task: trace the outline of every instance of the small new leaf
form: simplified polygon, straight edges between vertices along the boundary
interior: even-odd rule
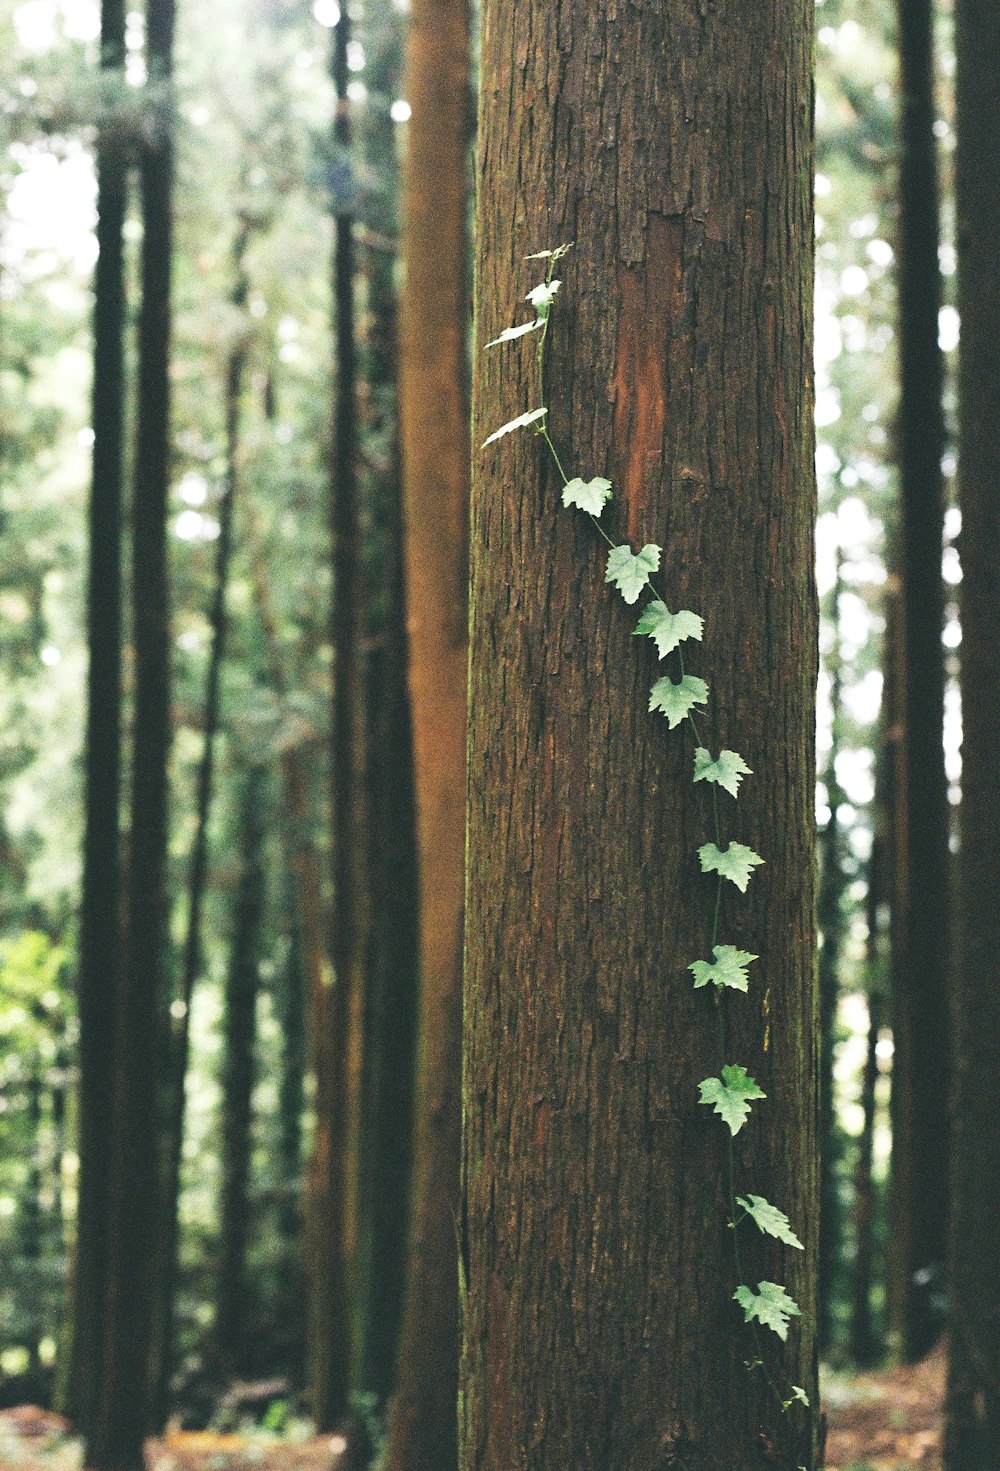
[[[543,319],[537,318],[529,322],[517,326],[506,328],[495,338],[485,344],[487,348],[510,341],[514,340],[539,329],[544,325]]]
[[[671,613],[660,599],[652,601],[643,611],[634,632],[636,636],[647,635],[654,640],[661,660],[684,640],[691,638],[701,641],[704,623],[700,616],[687,610]]]
[[[543,407],[522,414],[505,424],[488,436],[483,443],[482,448],[486,447],[500,438],[516,430],[541,420],[547,414],[547,409]]]
[[[708,698],[708,687],[703,679],[685,674],[678,683],[665,676],[656,681],[651,690],[649,704],[649,711],[660,711],[667,717],[669,728],[673,729],[685,719],[696,704],[704,704]]]
[[[791,1385],[792,1392],[791,1397],[783,1402],[783,1409],[787,1410],[793,1403],[798,1402],[802,1403],[806,1408],[810,1408],[810,1401],[805,1391],[801,1386],[795,1385]]]
[[[748,1076],[746,1068],[740,1065],[724,1065],[720,1077],[713,1077],[703,1080],[699,1085],[700,1093],[699,1102],[713,1106],[715,1112],[719,1114],[734,1135],[741,1129],[750,1113],[750,1100],[767,1097],[753,1078]]]
[[[560,288],[561,282],[557,279],[541,283],[532,288],[527,294],[525,299],[541,314],[548,307]]]
[[[646,544],[638,554],[633,554],[630,545],[624,544],[615,547],[609,552],[605,581],[616,585],[627,603],[634,604],[653,573],[659,569],[661,549],[653,544]]]
[[[527,255],[524,259],[531,260],[558,260],[568,252],[572,247],[574,242],[560,244],[556,249],[547,250],[543,250]]]
[[[738,797],[738,787],[744,775],[751,774],[751,769],[737,752],[726,749],[721,750],[718,759],[713,759],[710,752],[705,748],[697,747],[694,757],[694,782],[705,781],[719,785],[734,797]]]
[[[562,493],[562,504],[567,507],[576,507],[598,518],[605,504],[612,497],[612,483],[605,478],[597,476],[585,483],[581,477],[572,478],[565,486]]]
[[[746,1323],[756,1319],[762,1324],[771,1328],[783,1342],[787,1340],[789,1321],[791,1317],[800,1315],[799,1307],[780,1285],[771,1282],[761,1281],[755,1294],[749,1286],[742,1284],[734,1292],[734,1298],[744,1310]]]
[[[803,1244],[792,1230],[787,1216],[779,1209],[768,1202],[764,1197],[752,1194],[745,1197],[737,1197],[737,1202],[763,1233],[767,1234],[799,1250],[803,1250]]]
[[[712,842],[704,844],[698,850],[702,871],[706,873],[715,872],[732,881],[741,892],[745,892],[753,869],[765,861],[746,845],[733,841],[724,849],[720,849]]]
[[[694,988],[699,989],[711,983],[719,988],[727,987],[746,993],[748,988],[747,966],[759,957],[729,945],[713,945],[714,962],[695,961],[687,967],[695,975]]]

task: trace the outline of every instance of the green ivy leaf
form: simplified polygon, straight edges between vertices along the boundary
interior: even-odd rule
[[[561,284],[560,280],[555,279],[548,282],[539,283],[528,292],[525,299],[541,313],[545,311],[558,292]]]
[[[671,613],[662,600],[656,599],[648,604],[642,613],[634,631],[634,636],[647,635],[655,641],[659,657],[663,658],[683,641],[690,638],[702,640],[704,621],[700,616],[687,610]]]
[[[612,496],[612,482],[603,477],[598,476],[585,483],[579,476],[572,479],[565,485],[562,494],[562,504],[567,507],[576,507],[595,517],[599,517],[605,504]]]
[[[537,318],[529,322],[517,326],[506,328],[495,338],[485,344],[487,348],[506,342],[514,340],[539,329],[544,325],[543,319]]]
[[[749,952],[745,952],[729,945],[713,945],[714,962],[695,961],[687,967],[695,976],[694,989],[701,988],[712,982],[718,988],[727,987],[746,993],[748,988],[747,966],[759,957]]]
[[[800,1386],[791,1384],[792,1394],[792,1398],[786,1403],[789,1405],[796,1401],[802,1403],[806,1408],[810,1408],[810,1401],[804,1389]]]
[[[667,717],[669,728],[673,729],[685,719],[696,704],[703,704],[707,701],[709,692],[705,680],[686,674],[678,683],[664,676],[655,682],[651,690],[649,704],[649,711],[660,711]]]
[[[698,850],[702,871],[706,873],[715,872],[733,882],[742,893],[746,891],[752,871],[756,867],[763,864],[765,860],[745,845],[733,840],[725,850],[721,850],[713,843],[705,843]]]
[[[742,1284],[734,1292],[734,1298],[744,1310],[746,1323],[756,1319],[765,1326],[771,1327],[782,1341],[787,1341],[789,1319],[800,1314],[800,1308],[780,1285],[771,1282],[761,1281],[755,1294],[749,1286]]]
[[[634,604],[647,584],[652,573],[658,570],[660,563],[661,549],[654,544],[646,544],[638,554],[633,554],[630,545],[624,544],[615,547],[609,552],[605,581],[616,585],[627,603]]]
[[[503,425],[487,437],[482,446],[484,448],[500,438],[520,428],[536,422],[543,418],[547,412],[547,408],[541,407],[524,413]]]
[[[720,1077],[713,1077],[703,1080],[699,1085],[700,1093],[699,1102],[713,1106],[734,1135],[741,1129],[750,1113],[750,1100],[767,1097],[753,1078],[748,1076],[746,1068],[740,1065],[724,1065]]]
[[[803,1250],[803,1244],[791,1229],[789,1219],[784,1213],[761,1196],[752,1194],[745,1197],[737,1197],[737,1202],[753,1220],[761,1231],[799,1250]]]
[[[705,781],[719,785],[734,797],[738,797],[738,787],[744,775],[752,774],[751,769],[739,754],[727,749],[721,750],[718,759],[713,759],[710,752],[705,748],[697,747],[694,757],[694,782]]]

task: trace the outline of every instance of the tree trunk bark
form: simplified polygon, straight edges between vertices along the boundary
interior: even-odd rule
[[[956,979],[954,1198],[950,1259],[952,1323],[945,1443],[946,1471],[986,1471],[1000,1464],[1000,1289],[995,1266],[1000,1258],[1000,1226],[993,1187],[1000,1171],[1000,1125],[989,1089],[1000,1063],[1000,906],[1000,865],[995,831],[1000,803],[997,755],[1000,696],[1000,573],[997,566],[1000,525],[997,467],[1000,463],[1000,368],[995,347],[1000,324],[1000,272],[995,251],[1000,232],[1000,188],[990,162],[1000,141],[1000,13],[980,0],[960,0],[956,10],[958,133],[957,192],[959,299],[962,327],[959,374],[960,467],[963,760],[959,886],[960,959]]]
[[[928,1351],[941,1331],[943,1286],[948,1202],[948,960],[949,822],[943,747],[944,708],[942,543],[943,493],[940,461],[944,443],[941,353],[937,342],[940,299],[938,201],[934,135],[932,12],[931,0],[899,0],[899,27],[902,100],[898,272],[900,387],[898,434],[901,493],[901,562],[904,659],[902,757],[898,783],[904,821],[897,863],[900,955],[895,967],[893,1101],[893,1307],[904,1358],[915,1361]]]
[[[487,0],[483,17],[476,337],[480,346],[508,323],[533,278],[524,256],[568,240],[549,361],[550,433],[572,474],[609,476],[616,494],[604,516],[614,541],[665,545],[661,583],[668,605],[704,615],[704,642],[687,658],[712,685],[705,740],[741,752],[751,768],[737,807],[721,793],[722,840],[746,842],[767,860],[745,897],[726,884],[719,936],[761,957],[748,991],[713,1005],[686,969],[710,952],[717,887],[700,871],[696,851],[713,833],[711,796],[692,784],[692,743],[646,713],[656,651],[632,638],[636,615],[604,586],[606,556],[587,518],[559,507],[561,483],[540,437],[513,434],[473,457],[463,1256],[465,1293],[461,1438],[463,1471],[661,1471],[815,1467],[816,1417],[799,1402],[781,1410],[795,1383],[814,1399],[817,1247],[814,728],[816,633],[811,349],[812,5],[793,0],[760,11],[724,0],[706,17],[679,0],[605,9],[580,0]],[[538,402],[531,340],[479,352],[474,379],[473,442]],[[745,1066],[767,1095],[736,1140],[699,1102],[699,1085],[722,1064]],[[743,1327],[734,1289],[781,1282],[801,1306],[787,1340]],[[731,1182],[780,1206],[807,1249],[784,1249],[746,1224],[730,1230]]]
[[[100,1394],[100,1358],[92,1346],[101,1341],[106,1283],[111,1154],[108,1122],[112,1113],[115,1019],[119,989],[121,888],[120,823],[121,788],[122,622],[121,547],[122,538],[125,286],[123,232],[127,203],[127,166],[120,150],[106,140],[98,147],[97,264],[95,271],[92,482],[89,514],[87,635],[89,655],[85,768],[85,825],[78,981],[79,1027],[79,1187],[68,1337],[57,1399],[82,1434],[90,1434]],[[125,0],[101,0],[101,68],[120,72],[125,58]]]
[[[405,1308],[388,1436],[386,1471],[452,1471],[457,1463],[458,1272],[456,1241],[460,1140],[461,999],[465,837],[469,450],[467,399],[468,268],[466,163],[471,121],[468,0],[415,0],[410,15],[404,91],[412,109],[404,174],[403,247],[406,275],[401,307],[400,412],[403,464],[404,551],[416,794],[420,919],[420,1003],[413,1199]]]

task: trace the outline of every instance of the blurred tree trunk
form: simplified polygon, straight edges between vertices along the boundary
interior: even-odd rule
[[[460,1137],[461,990],[465,841],[469,449],[467,399],[468,269],[466,164],[471,122],[468,0],[415,0],[411,10],[404,91],[412,109],[404,176],[403,249],[406,274],[401,313],[401,403],[405,574],[414,747],[420,906],[420,1008],[413,1195],[406,1298],[386,1456],[387,1471],[452,1471],[457,1457],[458,1270],[456,1242]]]
[[[242,394],[250,344],[243,326],[238,341],[229,355],[225,383],[226,473],[219,505],[219,533],[216,543],[213,597],[209,617],[212,636],[206,677],[203,750],[197,778],[195,829],[190,855],[187,893],[188,915],[178,1002],[179,1010],[171,1045],[163,1197],[156,1420],[161,1427],[166,1420],[173,1355],[175,1301],[179,1263],[179,1204],[185,1116],[185,1089],[190,1047],[190,1009],[202,965],[202,914],[208,875],[208,835],[213,792],[216,744],[220,720],[222,671],[226,649],[226,602],[233,543],[233,525],[240,450]],[[250,233],[246,220],[240,222],[233,248],[234,284],[230,300],[237,312],[244,312],[250,288],[245,262]]]
[[[616,541],[663,541],[668,604],[704,614],[706,636],[691,659],[711,683],[711,743],[740,749],[753,771],[722,821],[768,861],[743,898],[728,886],[721,903],[725,934],[761,958],[749,992],[712,1007],[684,968],[708,950],[715,890],[699,871],[695,848],[710,834],[712,802],[691,785],[692,744],[646,714],[655,652],[634,640],[635,615],[603,585],[607,560],[587,518],[559,507],[560,483],[537,435],[511,435],[473,458],[463,1243],[465,1295],[461,1441],[463,1471],[721,1471],[789,1471],[817,1465],[816,1420],[745,1367],[756,1345],[732,1300],[737,1270],[727,1207],[729,1169],[786,1210],[807,1244],[803,1254],[742,1233],[743,1281],[783,1281],[802,1308],[785,1345],[766,1332],[760,1346],[773,1376],[815,1393],[817,1219],[814,691],[816,672],[811,334],[812,4],[795,0],[766,9],[722,4],[707,20],[684,0],[604,11],[587,0],[487,2],[483,11],[477,295],[478,343],[509,323],[531,279],[527,253],[572,240],[550,346],[550,430],[567,466],[614,481],[606,528]],[[536,402],[531,342],[479,353],[474,379],[473,443]],[[738,1058],[767,1094],[736,1141],[698,1102],[699,1082],[719,1067],[721,1016],[729,1061]]]
[[[124,961],[116,1030],[113,1185],[108,1226],[108,1283],[101,1345],[103,1376],[98,1413],[86,1440],[85,1463],[96,1471],[134,1471],[143,1464],[143,1442],[150,1423],[158,1255],[150,1246],[156,1239],[160,1201],[158,1090],[160,1081],[155,1060],[162,1056],[164,950],[167,942],[165,879],[167,832],[167,765],[170,737],[169,629],[166,524],[170,450],[169,366],[173,156],[171,124],[143,143],[140,164],[143,231],[141,270],[142,302],[139,324],[137,421],[132,553],[134,682],[131,818]],[[171,76],[174,0],[148,0],[146,16],[147,61],[150,78],[166,86]]]
[[[278,1138],[278,1174],[281,1181],[281,1195],[278,1213],[278,1229],[281,1240],[281,1269],[284,1301],[290,1323],[300,1317],[302,1284],[300,1266],[302,1239],[301,1186],[302,1180],[302,1121],[305,1097],[306,1036],[303,985],[303,960],[297,899],[293,877],[286,903],[287,954],[277,980],[275,1008],[281,1036],[281,1067],[278,1094],[279,1133]],[[294,875],[294,857],[291,853],[288,867]]]
[[[352,1304],[350,1273],[355,1258],[357,1139],[366,924],[362,898],[367,820],[364,812],[362,751],[364,710],[359,614],[364,594],[357,475],[357,385],[354,296],[355,262],[353,231],[354,188],[348,99],[350,12],[344,5],[332,33],[331,71],[336,93],[333,159],[330,172],[335,241],[332,280],[336,374],[331,472],[332,611],[333,687],[331,745],[331,839],[333,866],[332,981],[315,999],[313,1022],[316,1089],[315,1136],[308,1195],[309,1375],[312,1416],[319,1432],[337,1428],[347,1412],[351,1374]]]
[[[996,346],[1000,327],[1000,267],[996,256],[1000,231],[1000,191],[994,165],[1000,138],[1000,11],[978,0],[961,0],[956,9],[958,134],[957,203],[961,337],[959,372],[962,669],[963,752],[959,900],[960,943],[955,1002],[956,1046],[954,1201],[950,1256],[952,1321],[944,1460],[947,1471],[991,1471],[1000,1464],[1000,1223],[996,1206],[996,1182],[1000,1175],[1000,1130],[994,1082],[1000,1071],[1000,903],[1000,856],[996,832],[1000,803],[997,750],[1000,739],[1000,491],[1000,366]]]
[[[110,1190],[111,1152],[108,1122],[112,1115],[115,1021],[119,987],[121,890],[120,825],[121,784],[122,626],[121,545],[122,539],[125,286],[123,232],[127,203],[127,165],[121,149],[106,139],[99,143],[97,161],[97,261],[95,277],[92,407],[93,451],[88,533],[88,589],[87,634],[89,657],[85,751],[85,827],[78,972],[79,1040],[79,1168],[76,1237],[66,1340],[56,1401],[83,1434],[91,1432],[100,1393],[101,1364],[93,1346],[102,1339],[107,1270],[107,1230]],[[120,74],[125,58],[125,0],[101,0],[101,66]]]
[[[881,1358],[882,1344],[875,1328],[872,1299],[875,1251],[875,1213],[876,1197],[873,1173],[873,1152],[876,1116],[876,1087],[878,1079],[877,1043],[882,1020],[882,1001],[871,981],[867,999],[868,1021],[866,1055],[861,1085],[862,1129],[858,1139],[854,1184],[854,1218],[855,1254],[852,1273],[849,1336],[850,1360],[859,1368],[870,1368]]]
[[[943,1286],[948,1202],[948,1105],[949,1071],[948,963],[949,821],[943,747],[944,692],[942,575],[943,491],[940,459],[943,451],[942,360],[937,336],[940,298],[938,196],[934,128],[932,0],[899,0],[901,111],[900,213],[898,248],[900,387],[898,434],[901,495],[902,638],[905,652],[902,693],[903,726],[897,782],[901,824],[896,866],[897,933],[900,950],[894,965],[893,1030],[894,1034],[892,1194],[891,1315],[905,1358],[914,1361],[928,1351],[941,1331]]]
[[[240,1372],[245,1368],[248,1284],[245,1265],[252,1210],[248,1195],[251,1159],[252,1102],[255,1068],[256,1010],[265,899],[265,825],[267,782],[264,768],[254,765],[244,776],[237,845],[242,865],[235,903],[234,924],[225,992],[221,1146],[220,1257],[216,1299],[215,1344],[222,1366],[229,1372]]]
[[[818,1344],[821,1354],[829,1351],[833,1329],[833,1302],[842,1248],[842,1215],[839,1198],[838,1171],[841,1151],[839,1130],[834,1103],[834,1073],[840,957],[843,945],[845,880],[838,810],[843,798],[836,769],[840,746],[842,715],[842,666],[840,625],[841,555],[838,547],[836,577],[831,600],[832,647],[827,662],[831,683],[831,746],[824,775],[829,815],[819,841],[820,868],[817,913],[821,942],[818,967],[820,1006],[820,1183]]]

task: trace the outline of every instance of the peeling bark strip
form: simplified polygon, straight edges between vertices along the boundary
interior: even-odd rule
[[[726,1140],[697,1105],[698,1083],[715,1066],[716,1018],[684,969],[706,946],[714,891],[697,869],[696,846],[709,834],[710,806],[690,785],[691,745],[650,722],[647,691],[661,669],[649,640],[632,640],[636,616],[602,584],[606,556],[582,516],[566,520],[548,455],[524,430],[474,455],[464,1131],[464,1334],[460,1436],[462,1471],[789,1471],[816,1464],[804,1416],[782,1415],[760,1373],[745,1370],[754,1345],[741,1324],[725,1200]],[[730,1060],[745,1065],[769,1097],[735,1142],[737,1173],[803,1226],[804,1254],[745,1236],[743,1281],[780,1280],[803,1308],[784,1349],[771,1334],[764,1348],[781,1377],[813,1391],[816,1259],[813,694],[816,670],[811,358],[811,5],[795,0],[762,8],[665,0],[599,7],[583,0],[486,0],[483,14],[476,343],[493,339],[536,279],[526,254],[572,240],[550,342],[548,427],[570,474],[611,476],[616,495],[602,518],[613,538],[661,543],[669,605],[703,613],[706,633],[690,668],[711,683],[710,744],[739,749],[755,773],[741,792],[738,822],[723,805],[724,838],[738,836],[768,860],[746,895],[724,894],[720,936],[761,956],[762,986],[730,1011]],[[531,338],[475,356],[473,444],[536,403]]]

